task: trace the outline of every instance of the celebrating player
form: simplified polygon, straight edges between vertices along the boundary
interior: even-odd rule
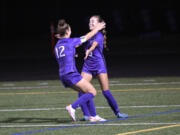
[[[111,92],[109,89],[108,77],[106,65],[105,60],[103,53],[103,48],[107,48],[106,43],[106,33],[105,29],[104,29],[100,31],[88,41],[85,47],[85,59],[81,74],[85,80],[86,79],[89,83],[92,80],[93,76],[97,76],[98,79],[101,86],[102,92],[107,101],[114,113],[118,118],[123,118],[128,117],[128,115],[120,112],[116,101],[111,93]],[[83,120],[88,121],[103,121],[103,119],[91,119],[96,117],[95,105],[93,99],[92,99],[80,106],[83,112],[84,117]],[[89,27],[90,30],[94,30],[99,23],[104,21],[103,20],[99,15],[95,15],[90,18]],[[79,93],[79,97],[83,96],[84,95],[83,93]]]
[[[100,23],[98,23],[96,27],[91,31],[84,36],[83,36],[79,38],[70,38],[71,32],[71,28],[69,24],[63,19],[59,20],[57,28],[57,38],[59,38],[59,39],[55,47],[55,53],[56,59],[59,65],[59,73],[60,79],[65,87],[70,87],[75,90],[80,92],[84,93],[83,96],[82,96],[72,104],[66,106],[66,110],[68,111],[69,115],[73,121],[76,121],[75,112],[76,109],[83,104],[86,104],[87,101],[94,98],[93,97],[96,95],[96,90],[90,82],[89,82],[80,75],[77,70],[75,64],[74,56],[75,54],[76,47],[90,39],[93,36],[100,30],[105,27],[105,23],[104,22]]]

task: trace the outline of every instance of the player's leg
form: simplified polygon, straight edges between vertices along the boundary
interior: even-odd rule
[[[89,121],[90,115],[91,117],[88,106],[87,107],[87,103],[90,101],[86,101],[88,102],[83,104],[79,107],[81,107],[81,111],[83,112],[83,118],[79,120],[82,121]],[[78,96],[79,98],[85,93],[80,92],[78,92]]]
[[[90,116],[96,116],[96,113],[95,104],[93,100],[90,100],[84,104],[81,105],[81,109],[83,113],[84,117],[82,120],[87,121],[89,121]],[[92,80],[92,75],[88,73],[84,72],[82,72],[81,75],[83,78],[89,82]],[[83,95],[84,93],[79,92],[79,97]]]
[[[82,120],[95,122],[96,121],[106,121],[104,120],[106,119],[102,118],[96,114],[95,104],[92,98],[91,100],[90,100],[82,105],[81,104],[81,109],[83,113],[84,117]],[[92,79],[92,75],[88,73],[84,72],[81,73],[81,74],[83,78],[90,82]],[[82,96],[83,94],[84,93],[80,93],[79,91],[79,96]]]
[[[98,74],[98,79],[101,86],[102,92],[102,93],[106,99],[109,105],[113,111],[115,115],[119,118],[120,117],[126,117],[129,115],[121,113],[120,113],[117,103],[110,90],[109,91],[109,87],[108,74],[106,73],[102,73]]]
[[[82,71],[81,76],[89,82],[91,82],[91,81],[93,77],[91,76],[93,75],[85,72],[83,72]]]
[[[96,90],[93,86],[93,85],[83,78],[78,82],[78,83],[72,86],[73,89],[80,92],[85,93],[77,100],[76,101],[76,102],[72,104],[72,108],[76,109],[77,108],[91,99],[93,99],[96,94]]]
[[[91,83],[90,84],[87,80],[83,79],[79,74],[79,76],[75,74],[74,76],[77,76],[72,78],[71,79],[71,80],[68,81],[66,78],[67,82],[69,82],[72,80],[72,83],[73,85],[70,87],[79,92],[85,93],[72,104],[67,106],[66,108],[69,114],[73,121],[76,121],[75,114],[75,110],[80,106],[83,104],[85,104],[87,101],[93,99],[96,94],[96,90]],[[73,83],[76,82],[78,83]]]

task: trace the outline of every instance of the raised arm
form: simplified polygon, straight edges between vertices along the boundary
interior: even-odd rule
[[[104,27],[105,29],[105,24],[106,26],[105,22],[100,22],[102,23],[98,23],[96,27],[91,31],[85,35],[81,37],[81,42],[84,43],[85,42],[94,36],[98,31],[103,29]]]
[[[105,28],[105,22],[101,22],[103,23],[98,23],[98,25],[94,28],[96,29],[94,29],[88,33],[84,36],[86,40],[88,40],[94,36],[98,31],[104,28]]]

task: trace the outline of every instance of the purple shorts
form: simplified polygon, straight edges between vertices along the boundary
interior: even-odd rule
[[[61,76],[60,75],[60,79],[65,87],[70,87],[78,83],[82,78],[82,76],[77,72],[72,72],[65,75]]]
[[[88,70],[88,67],[87,69],[85,65],[82,70],[82,72],[83,72],[93,75],[91,76],[96,76],[101,73],[107,73],[107,70],[104,68],[103,68],[96,70]]]

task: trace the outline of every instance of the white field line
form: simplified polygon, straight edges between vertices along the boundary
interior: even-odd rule
[[[93,124],[41,124],[27,125],[29,124],[21,125],[0,125],[0,128],[19,128],[23,127],[21,128],[25,127],[23,128],[34,127],[54,127],[69,126],[97,126],[95,125],[101,126],[99,125],[104,126],[137,126],[152,125],[173,125],[180,124],[180,122],[176,122],[178,123],[109,123]]]
[[[146,82],[155,82],[155,80],[151,79],[147,79],[149,80],[143,80]]]
[[[43,111],[58,110],[64,110],[65,108],[66,107],[62,108],[38,108],[24,109],[0,109],[0,112],[12,112],[27,111]],[[161,105],[157,106],[153,105],[155,106],[151,105],[153,106],[147,105],[149,106],[119,106],[119,108],[160,108],[175,107],[180,107],[180,105]],[[96,109],[108,109],[111,107],[105,107],[97,106]]]
[[[180,82],[162,82],[160,83],[111,83],[108,85],[113,86],[137,86],[152,85],[175,85],[180,84]],[[26,89],[35,89],[50,88],[56,88],[65,87],[61,85],[59,86],[31,86],[17,87],[0,87],[0,90],[13,89],[23,90]],[[94,84],[94,86],[101,86],[98,84]]]
[[[114,84],[116,83],[112,84],[109,84],[110,86],[113,85],[112,86],[117,85],[128,86],[132,86],[130,85],[134,86],[133,85],[135,86],[140,85],[138,86],[143,85],[171,85],[180,84],[180,82],[167,82],[155,83],[151,83],[147,82],[149,83],[120,83]]]
[[[5,83],[1,86],[8,87],[6,86],[11,87],[16,85],[13,83]]]
[[[11,89],[12,91],[12,89],[19,90],[31,89],[35,89],[48,88],[59,88],[63,86],[25,86],[23,87],[0,87],[0,91],[1,90]]]

